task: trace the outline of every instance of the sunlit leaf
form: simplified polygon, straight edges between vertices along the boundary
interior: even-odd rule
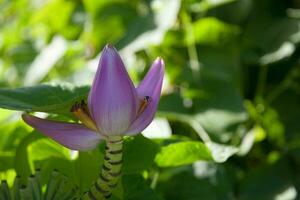
[[[155,159],[156,164],[161,167],[171,167],[190,164],[196,161],[201,160],[211,160],[212,158],[210,153],[206,146],[203,143],[199,142],[188,141],[186,142],[181,142],[170,144],[166,146],[163,146],[160,151],[157,155]]]

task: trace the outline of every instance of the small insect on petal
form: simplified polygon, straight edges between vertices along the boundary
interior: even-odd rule
[[[72,106],[70,111],[88,128],[90,128],[90,129],[98,132],[98,130],[94,122],[90,116],[87,106],[87,104],[82,99],[81,103],[75,102],[76,103]]]
[[[138,116],[146,109],[148,105],[151,101],[151,97],[149,96],[143,96],[145,97],[141,100],[140,101],[140,106],[138,110],[137,116]]]

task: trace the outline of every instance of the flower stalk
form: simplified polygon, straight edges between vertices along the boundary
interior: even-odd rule
[[[123,154],[123,140],[122,136],[108,136],[107,141],[106,139],[105,152],[104,161],[98,178],[94,183],[88,192],[85,194],[83,199],[95,200],[96,199],[108,199],[112,194],[113,189],[117,186],[119,177],[120,177],[122,172]]]

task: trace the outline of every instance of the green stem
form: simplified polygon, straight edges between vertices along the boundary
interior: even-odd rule
[[[150,187],[151,189],[155,189],[155,187],[156,187],[159,176],[159,171],[156,171],[153,177]]]
[[[190,14],[187,12],[183,11],[181,15],[182,22],[183,24],[183,28],[185,32],[186,36],[187,48],[189,60],[189,63],[195,79],[197,79],[199,78],[198,74],[201,68],[201,66],[199,62],[198,53],[197,53],[195,37],[192,25]]]
[[[256,99],[264,97],[263,96],[264,92],[267,78],[268,72],[268,66],[266,65],[264,66],[260,66],[260,68],[258,80],[256,91],[255,97]]]
[[[118,180],[121,174],[122,164],[123,138],[120,136],[109,136],[106,141],[105,152],[104,162],[103,164],[98,178],[87,193],[86,192],[82,199],[93,200],[101,200],[108,199],[112,194],[113,189],[117,186],[118,182]]]
[[[287,89],[291,87],[295,81],[296,78],[299,77],[300,72],[299,68],[297,68],[298,66],[294,67],[293,67],[279,84],[276,88],[275,88],[267,95],[266,99],[269,104],[271,103],[278,97]]]

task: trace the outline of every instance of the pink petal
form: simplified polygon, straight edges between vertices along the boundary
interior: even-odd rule
[[[83,151],[92,149],[96,147],[102,138],[100,134],[92,131],[84,126],[80,124],[60,122],[53,121],[36,117],[31,115],[23,114],[22,117],[25,122],[43,134],[51,138],[62,145],[70,149],[75,150],[81,150]]]
[[[160,98],[163,80],[164,74],[164,63],[162,59],[161,58],[157,58],[152,65],[151,68],[143,80],[137,88],[138,96],[142,98],[146,96],[148,96],[151,98],[149,103],[147,107],[139,117],[135,120],[133,122],[130,127],[126,132],[127,135],[132,135],[140,132],[146,128],[151,122],[153,120],[158,104]]]
[[[125,132],[128,128],[130,124],[134,119],[137,111],[138,101],[136,91],[132,82],[118,53],[111,45],[107,45],[102,52],[102,55],[100,59],[98,68],[88,99],[88,105],[92,117],[96,123],[99,130],[106,135],[119,135]]]

